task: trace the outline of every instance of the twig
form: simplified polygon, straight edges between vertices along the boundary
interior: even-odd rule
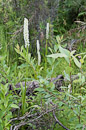
[[[57,123],[65,129],[68,130],[70,130],[64,126],[57,118],[53,109],[53,115],[56,121],[56,123]]]
[[[17,117],[10,120],[10,122],[17,120],[21,120],[35,116],[37,116],[38,113],[33,114],[29,115],[29,113],[26,113],[24,116],[20,117],[17,118]]]
[[[54,111],[56,108],[57,107],[53,107],[53,108],[41,114],[41,115],[34,119],[30,120],[26,122],[24,121],[19,124],[16,126],[15,126],[13,130],[17,130],[22,126],[27,125],[25,124],[31,123],[39,119],[43,116],[49,113],[50,112]]]

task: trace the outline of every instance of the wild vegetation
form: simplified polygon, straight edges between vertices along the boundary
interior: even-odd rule
[[[35,0],[0,0],[0,63],[0,130],[65,130],[86,130],[86,116],[85,118],[86,110],[86,1],[84,0]]]

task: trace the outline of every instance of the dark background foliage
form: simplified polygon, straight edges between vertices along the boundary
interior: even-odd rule
[[[5,50],[7,49],[8,50],[7,53],[9,53],[9,56],[12,60],[12,56],[16,58],[17,58],[15,53],[14,51],[14,47],[17,43],[20,45],[24,45],[23,34],[23,22],[25,17],[29,19],[29,26],[30,36],[31,50],[32,54],[35,54],[36,52],[36,40],[39,39],[43,48],[45,48],[45,40],[44,42],[45,35],[46,23],[48,22],[54,26],[52,27],[51,28],[50,33],[53,37],[53,31],[55,35],[61,34],[66,32],[66,30],[68,30],[73,27],[72,26],[72,24],[74,28],[74,21],[79,20],[84,20],[85,22],[86,10],[86,1],[84,0],[61,0],[9,0],[5,0],[0,2],[0,19],[1,17],[0,24],[0,42]],[[10,55],[11,54],[13,55]]]

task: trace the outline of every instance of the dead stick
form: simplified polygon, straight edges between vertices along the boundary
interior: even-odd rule
[[[57,123],[65,129],[68,130],[70,130],[64,126],[57,118],[54,111],[53,110],[53,115],[56,121],[56,123]]]

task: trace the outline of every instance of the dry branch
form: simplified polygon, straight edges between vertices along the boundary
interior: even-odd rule
[[[32,123],[40,119],[42,117],[45,115],[53,111],[57,108],[56,106],[53,106],[52,109],[48,110],[44,112],[41,112],[42,113],[35,118],[34,119],[29,119],[29,121],[27,120],[27,121],[22,121],[18,125],[13,125],[13,126],[11,126],[10,130],[18,130],[22,126],[28,125],[29,123]],[[35,115],[33,114],[33,115]],[[23,119],[23,117],[22,118]],[[29,115],[28,115],[29,116]],[[21,117],[20,117],[21,118]],[[13,119],[12,119],[13,120]],[[14,128],[13,128],[14,127]],[[13,129],[12,128],[13,128]]]
[[[65,129],[68,130],[70,130],[62,124],[57,118],[54,111],[53,110],[53,115],[56,121],[56,123],[57,123]]]

